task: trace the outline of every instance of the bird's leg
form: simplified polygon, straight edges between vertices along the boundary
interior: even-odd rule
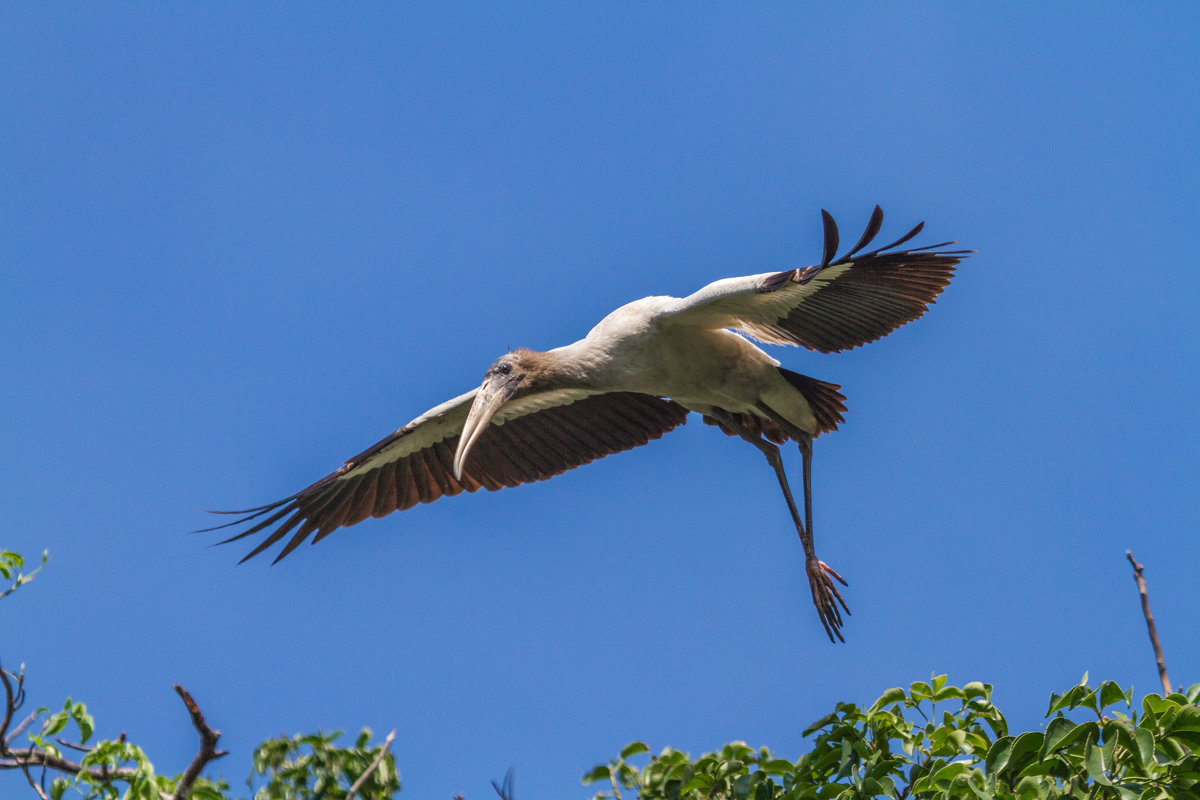
[[[774,470],[806,555],[806,569],[814,603],[823,626],[831,640],[844,640],[839,630],[843,623],[837,602],[850,613],[832,578],[847,584],[840,575],[816,558],[811,532],[811,438],[786,420],[776,419],[785,426],[784,430],[794,437],[799,433],[804,464],[805,513],[808,524],[802,521],[787,480],[779,447],[748,428],[736,416],[715,408],[708,414],[728,429],[759,449]],[[769,412],[773,419],[779,416]]]
[[[756,405],[766,416],[776,422],[784,432],[796,441],[802,456],[805,509],[805,525],[798,530],[806,556],[806,568],[814,601],[820,612],[823,608],[830,619],[836,620],[835,631],[842,625],[837,603],[850,615],[848,606],[834,582],[834,578],[843,585],[848,584],[837,572],[816,557],[813,539],[811,473],[812,449],[812,436],[792,423],[765,403],[760,402]]]
[[[805,503],[805,528],[800,534],[806,557],[806,569],[809,579],[814,601],[820,611],[823,607],[837,623],[834,630],[842,624],[835,599],[849,616],[849,608],[834,582],[834,578],[844,586],[848,584],[841,575],[816,557],[813,541],[811,476],[812,444],[812,437],[801,432],[801,436],[795,436],[802,456],[803,472],[803,484]],[[842,638],[838,631],[838,639]]]

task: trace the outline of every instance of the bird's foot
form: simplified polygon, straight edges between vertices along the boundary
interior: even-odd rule
[[[850,610],[833,580],[840,582],[843,586],[848,585],[842,576],[822,561],[814,557],[809,557],[806,562],[806,571],[809,579],[813,602],[817,609],[819,617],[831,641],[845,641],[840,632],[843,622],[838,606],[839,602],[848,617]]]

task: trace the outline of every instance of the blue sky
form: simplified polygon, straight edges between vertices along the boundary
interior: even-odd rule
[[[53,555],[44,577],[3,602],[3,664],[27,663],[32,704],[86,700],[106,737],[126,730],[168,773],[184,768],[197,743],[171,684],[188,686],[234,754],[215,767],[235,784],[248,772],[250,747],[271,734],[371,725],[381,736],[393,727],[407,797],[490,797],[489,781],[515,766],[519,798],[590,796],[577,777],[634,738],[700,753],[735,738],[797,756],[803,728],[839,700],[872,701],[883,689],[947,671],[952,681],[988,680],[1014,725],[1037,725],[1050,692],[1072,685],[1084,671],[1152,692],[1158,683],[1124,549],[1142,560],[1174,682],[1200,681],[1196,601],[1200,296],[1200,11],[1192,4],[825,5],[87,5],[12,3],[0,10],[0,262],[4,549]],[[433,405],[477,385],[490,361],[510,347],[550,348],[579,338],[610,309],[646,294],[686,294],[714,279],[812,263],[821,257],[820,208],[829,208],[853,242],[876,202],[886,211],[884,237],[926,219],[925,243],[953,238],[977,251],[928,316],[871,346],[836,356],[775,348],[786,367],[843,385],[850,409],[842,429],[814,445],[817,551],[850,581],[846,645],[828,644],[808,598],[801,551],[772,475],[756,451],[693,421],[660,441],[537,485],[446,500],[343,531],[272,566],[188,531],[210,522],[198,509],[254,506],[294,492]]]

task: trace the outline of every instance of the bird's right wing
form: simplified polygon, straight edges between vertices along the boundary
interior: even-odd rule
[[[852,249],[837,259],[838,228],[828,213],[822,210],[825,232],[824,256],[820,265],[717,281],[682,299],[666,314],[665,324],[737,329],[765,343],[799,345],[822,352],[835,352],[868,343],[921,316],[953,277],[955,267],[971,250],[938,250],[951,242],[904,250],[893,250],[921,232],[923,222],[895,242],[867,253],[859,253],[879,232],[884,214],[876,205],[864,234]]]
[[[217,528],[253,523],[251,527],[227,539],[223,543],[262,533],[267,537],[241,560],[249,559],[291,534],[276,561],[287,555],[314,532],[313,544],[338,528],[466,491],[493,490],[545,479],[602,457],[631,448],[657,438],[685,421],[687,410],[672,401],[645,394],[626,392],[591,394],[579,389],[535,394],[508,404],[476,441],[465,464],[461,480],[454,478],[453,462],[460,435],[476,392],[472,391],[436,407],[347,462],[341,468],[294,495],[267,505],[235,512],[240,518]]]

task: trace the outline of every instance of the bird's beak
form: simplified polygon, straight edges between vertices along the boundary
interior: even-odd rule
[[[516,383],[502,378],[488,377],[481,386],[476,395],[460,436],[453,464],[453,470],[456,480],[461,480],[463,467],[467,456],[476,440],[487,428],[497,411],[512,397],[516,390]]]

